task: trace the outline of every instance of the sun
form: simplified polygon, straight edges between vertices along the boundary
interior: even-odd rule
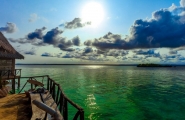
[[[85,22],[91,22],[91,26],[94,27],[98,27],[103,20],[104,16],[104,11],[102,6],[100,6],[102,5],[96,2],[91,2],[89,3],[88,3],[83,7],[82,12],[82,21]]]

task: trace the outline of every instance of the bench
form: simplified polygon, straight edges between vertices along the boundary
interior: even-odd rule
[[[48,106],[48,107],[56,112],[57,112],[58,116],[59,114],[59,119],[56,120],[63,120],[62,114],[61,116],[59,109],[58,111],[57,105],[53,99],[51,94],[48,92],[44,94],[45,93],[31,93],[30,91],[30,95],[32,110],[32,116],[31,120],[44,120],[46,117],[46,120],[50,120],[53,119],[52,116],[45,111],[41,109],[34,104],[33,103],[34,100],[36,100],[41,103],[43,103]]]

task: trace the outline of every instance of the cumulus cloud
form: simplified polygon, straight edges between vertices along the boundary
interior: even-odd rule
[[[32,45],[39,46],[54,45],[52,46],[57,47],[64,51],[73,51],[76,50],[70,47],[76,46],[80,46],[80,38],[77,36],[71,39],[72,40],[67,40],[67,38],[61,36],[61,35],[63,32],[62,30],[58,29],[58,27],[52,29],[48,31],[44,34],[44,32],[46,29],[46,27],[44,27],[40,29],[37,29],[33,32],[28,33],[26,36],[27,37],[17,39],[9,38],[9,42],[10,41],[14,43],[17,43],[15,42],[22,44],[31,43]]]
[[[84,50],[83,54],[86,54],[94,52],[93,51],[92,47],[86,47]]]
[[[67,22],[64,24],[64,28],[68,29],[72,29],[81,28],[87,25],[90,25],[92,23],[90,22],[82,23],[82,20],[79,18],[74,18],[71,22]],[[63,24],[62,25],[63,27]],[[61,25],[60,24],[60,26],[61,26]]]
[[[70,48],[68,47],[79,46],[80,44],[80,40],[78,36],[77,36],[73,38],[71,39],[73,40],[66,40],[68,39],[60,36],[63,32],[63,31],[58,29],[58,28],[59,27],[55,28],[47,32],[43,37],[43,43],[51,44],[55,47],[57,47],[64,51],[73,51],[76,49]]]
[[[68,40],[65,38],[63,38],[59,40],[59,44],[56,46],[59,47],[61,50],[66,51],[75,51],[75,49],[74,48],[70,48],[70,47],[75,46],[80,46],[80,39],[77,35],[76,37],[72,38],[72,40]]]
[[[0,31],[3,32],[8,33],[12,33],[16,31],[17,29],[16,24],[8,22],[7,23],[5,27],[0,27]]]
[[[90,40],[88,40],[84,42],[84,45],[89,46],[90,46],[92,45],[92,41]]]
[[[180,0],[180,5],[183,7],[185,7],[185,0]]]
[[[185,14],[185,9],[182,9],[181,14],[174,14],[168,10],[166,9],[162,9],[158,11],[156,11],[152,14],[152,18],[149,20],[145,20],[139,19],[134,22],[130,29],[130,34],[126,38],[122,38],[122,36],[117,34],[114,34],[110,32],[105,35],[104,36],[97,39],[95,39],[91,41],[85,41],[84,44],[88,46],[90,45],[94,46],[98,49],[104,50],[105,49],[123,49],[128,50],[128,49],[149,48],[158,48],[162,47],[171,48],[175,48],[180,47],[185,45],[185,32],[184,34],[185,28],[185,19],[184,20],[181,18],[185,18]]]
[[[63,31],[58,29],[58,27],[55,28],[47,32],[43,37],[43,42],[46,43],[55,45],[58,44],[60,37],[59,35],[63,33]]]
[[[89,40],[84,42],[85,45],[90,46],[90,45],[94,46],[99,49],[101,50],[112,49],[123,49],[124,44],[126,44],[126,40],[125,42],[121,37],[121,35],[116,34],[112,34],[110,31],[108,34],[104,35],[105,36],[98,38],[100,39],[94,39],[94,41],[89,41]]]
[[[72,41],[75,46],[80,46],[80,40],[78,36],[77,36],[73,38]]]
[[[43,37],[43,31],[47,28],[45,27],[44,27],[40,29],[37,29],[33,32],[32,32],[27,35],[28,39],[32,40],[33,39],[37,39],[35,38],[40,39],[44,38]]]

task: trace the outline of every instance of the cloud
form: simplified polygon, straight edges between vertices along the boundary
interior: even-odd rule
[[[183,7],[180,13],[181,14],[174,14],[173,11],[171,12],[167,9],[162,9],[158,11],[156,11],[152,14],[152,18],[149,20],[145,20],[139,19],[134,22],[130,29],[130,35],[124,38],[123,39],[121,35],[111,33],[111,32],[108,33],[102,37],[89,41],[85,41],[84,44],[87,45],[91,45],[97,48],[102,50],[109,49],[126,49],[124,50],[132,49],[145,48],[143,49],[154,48],[159,48],[163,47],[168,48],[175,48],[180,47],[185,45],[185,33],[184,35],[185,27],[185,16],[185,10]]]
[[[70,22],[66,22],[64,25],[64,28],[68,29],[72,29],[81,28],[87,25],[90,25],[92,23],[90,22],[82,23],[82,20],[79,18],[75,18]],[[61,25],[59,26],[63,26],[63,24]]]
[[[39,46],[54,45],[52,46],[57,47],[64,51],[74,51],[75,49],[70,47],[76,46],[80,46],[80,38],[77,36],[71,39],[72,40],[67,40],[67,38],[61,36],[61,35],[63,32],[62,30],[58,29],[58,27],[52,29],[48,31],[44,34],[44,32],[42,31],[46,30],[46,27],[44,27],[40,29],[37,29],[33,32],[28,33],[26,36],[27,37],[17,39],[9,38],[9,42],[10,41],[14,43],[18,43],[22,44],[31,43],[32,45]]]
[[[152,49],[148,50],[144,50],[132,51],[138,55],[150,55],[154,54],[154,50]]]
[[[93,51],[92,47],[86,47],[84,50],[83,54],[86,54],[94,52]]]
[[[128,53],[128,51],[121,50],[111,49],[112,50],[104,51],[103,55],[106,56],[112,56],[116,58],[120,56],[126,56]]]
[[[34,13],[30,15],[29,22],[34,22],[39,19],[38,15],[35,13]]]
[[[178,57],[177,55],[167,55],[162,58],[165,58],[165,60],[169,60],[174,59]]]
[[[9,33],[14,33],[17,29],[16,24],[8,22],[7,23],[5,27],[0,27],[0,31],[2,32]]]
[[[175,50],[171,50],[170,49],[169,54],[177,54],[179,52]]]
[[[40,55],[43,57],[54,57],[56,56],[50,53],[46,52]]]
[[[62,56],[62,58],[74,58],[74,56],[70,54],[65,54],[67,55]]]
[[[36,55],[36,48],[34,47],[32,47],[31,50],[27,51],[24,51],[24,54],[31,55]]]
[[[78,36],[77,36],[73,38],[72,41],[75,46],[80,46],[80,40]]]
[[[32,40],[33,39],[37,39],[35,38],[40,39],[44,38],[43,37],[43,31],[47,28],[45,27],[44,27],[40,29],[37,29],[33,32],[32,32],[27,35],[28,39]]]
[[[138,50],[132,51],[137,55],[144,55],[144,58],[148,58],[152,57],[161,59],[161,57],[160,53],[155,53],[155,50],[153,49],[146,50],[140,49],[142,50]]]
[[[24,54],[31,55],[36,55],[35,51],[25,51]]]
[[[90,46],[92,45],[92,41],[90,40],[88,40],[84,42],[84,45],[89,46]]]
[[[45,22],[49,22],[48,19],[47,19],[44,17],[38,16],[36,13],[32,13],[30,16],[29,20],[27,21],[32,22],[36,22],[37,20],[41,20]]]
[[[180,61],[185,61],[185,57],[182,57],[182,56],[177,59]]]
[[[102,50],[111,49],[123,49],[123,47],[126,42],[126,40],[125,42],[122,38],[121,40],[121,35],[116,34],[112,34],[110,31],[108,34],[104,35],[105,36],[98,38],[100,39],[94,39],[94,41],[89,41],[89,40],[84,42],[84,44],[88,46],[90,45],[94,46],[98,49]]]
[[[60,41],[58,45],[59,48],[64,51],[75,51],[75,49],[69,47],[75,46],[73,45],[78,46],[80,45],[80,40],[78,36],[73,38],[71,39],[73,40],[68,40],[65,38],[60,39]]]
[[[185,0],[180,0],[180,3],[181,7],[185,7]]]
[[[59,40],[62,38],[58,35],[60,35],[64,32],[63,31],[58,29],[58,27],[55,28],[47,32],[43,37],[43,42],[48,44],[52,44],[55,45],[59,43]]]

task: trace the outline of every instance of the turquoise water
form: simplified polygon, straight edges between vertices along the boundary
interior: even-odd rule
[[[134,66],[72,66],[68,65],[64,66],[59,66],[51,65],[47,66],[33,65],[29,66],[23,65],[17,65],[16,68],[22,68],[22,76],[28,76],[45,75],[47,74],[61,85],[64,91],[68,97],[83,108],[85,112],[85,119],[94,120],[184,120],[185,118],[185,67],[161,68],[138,68]],[[71,107],[68,114],[73,114],[76,112]]]

